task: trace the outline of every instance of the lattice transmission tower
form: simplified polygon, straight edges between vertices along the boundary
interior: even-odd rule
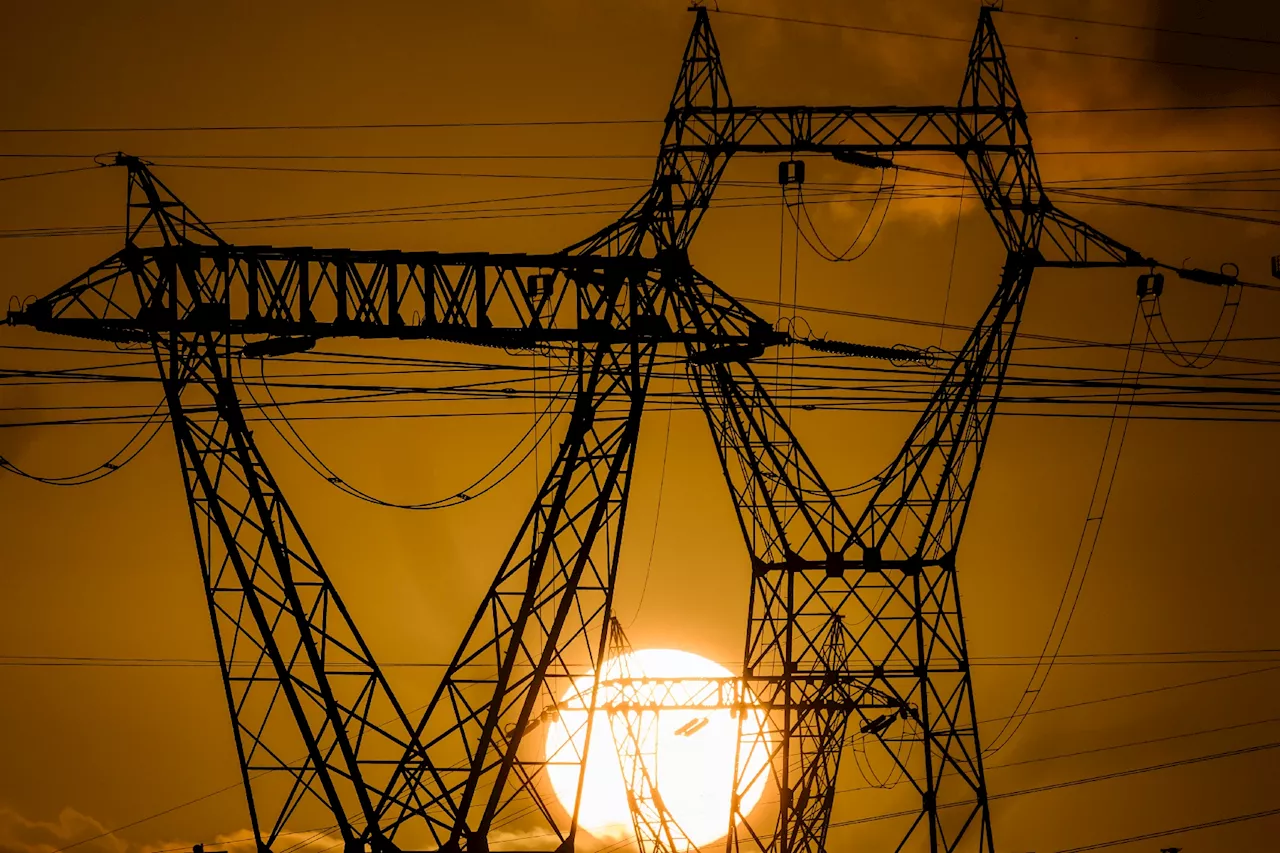
[[[733,102],[706,9],[696,7],[650,186],[617,222],[556,254],[487,254],[234,246],[218,237],[137,157],[119,156],[128,179],[126,239],[121,251],[7,319],[61,335],[144,345],[154,354],[173,428],[254,835],[261,852],[279,849],[289,828],[333,824],[349,853],[413,850],[486,851],[511,814],[534,815],[546,832],[536,849],[572,852],[579,839],[576,809],[551,798],[537,728],[582,673],[599,669],[610,652],[610,616],[640,421],[656,354],[662,346],[682,350],[716,446],[750,559],[750,600],[741,677],[715,686],[705,705],[763,714],[763,735],[742,727],[736,782],[740,792],[765,777],[773,802],[724,816],[729,852],[816,853],[825,849],[842,759],[855,735],[879,746],[915,793],[916,807],[897,816],[897,850],[995,850],[955,567],[958,547],[1033,273],[1038,267],[1156,267],[1161,265],[1056,208],[1041,182],[1026,119],[989,7],[981,10],[958,99],[938,107],[744,106]],[[233,381],[237,360],[300,352],[331,337],[449,341],[522,348],[568,346],[575,376],[564,440],[425,712],[416,720],[402,707],[260,454]],[[751,363],[771,348],[799,344],[692,267],[687,249],[733,154],[826,155],[857,164],[898,169],[892,158],[921,152],[953,154],[961,161],[1007,252],[993,296],[866,504],[855,508],[829,488]],[[899,349],[849,343],[841,351],[870,358],[920,358]],[[679,849],[678,836],[664,827],[650,844]],[[1230,283],[1213,272],[1178,270],[1205,284]],[[632,794],[645,786],[642,760],[633,766]],[[598,686],[582,702],[596,709]]]

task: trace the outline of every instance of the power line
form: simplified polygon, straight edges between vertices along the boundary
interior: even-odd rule
[[[1159,59],[1126,55],[1010,43],[1004,41],[1003,46],[1007,49],[1023,50],[1045,53],[1107,59],[1148,64],[1271,76],[1280,76],[1280,71],[1217,65],[1187,61]],[[871,33],[968,44],[972,42],[972,38],[883,28],[746,12],[719,8],[714,11],[727,15]]]
[[[440,420],[464,418],[518,417],[528,413],[520,410],[468,410],[451,411],[380,412],[348,414],[293,415],[294,422],[386,422],[408,420]],[[914,414],[922,410],[926,399],[871,400],[854,399],[779,407],[786,409],[835,413],[855,412],[859,413]],[[1268,414],[1258,409],[1237,409],[1235,414],[1166,414],[1128,415],[1127,420],[1172,423],[1235,424],[1273,425],[1280,422],[1280,415]],[[145,422],[139,414],[122,414],[90,417],[73,417],[32,421],[0,423],[0,429],[63,427],[70,426],[135,425]],[[1001,414],[1004,418],[1073,419],[1096,420],[1110,418],[1107,413],[1024,410],[1012,409]],[[667,405],[655,405],[648,411],[660,412],[673,411],[694,412],[698,410],[697,401],[691,398],[682,398]],[[341,399],[305,401],[311,405],[346,402]],[[262,416],[245,417],[250,424],[267,420]],[[213,423],[212,419],[194,419],[198,423]]]
[[[1163,830],[1060,850],[1058,853],[1079,853],[1171,836],[1177,834],[1239,823],[1280,815],[1280,807],[1268,810],[1239,815]]]
[[[220,660],[208,658],[133,656],[0,654],[0,667],[167,668],[204,668],[221,666]],[[1083,655],[1070,655],[1078,665],[1112,665],[1116,664],[1143,665],[1171,663],[1180,664],[1233,664],[1267,662],[1280,662],[1279,649],[1240,649],[1227,652],[1220,650],[1156,653],[1098,653],[1095,660],[1079,660]],[[1115,661],[1106,658],[1127,654],[1218,655],[1226,653],[1248,656],[1244,658],[1206,657],[1188,657],[1184,660],[1145,660]],[[1026,660],[1026,655],[991,655],[971,658],[973,666],[1034,665],[1034,660]],[[382,662],[381,666],[388,668],[446,668],[451,664],[446,661],[403,660]],[[1217,728],[1174,737],[1183,737],[1275,721],[1280,717],[1251,723]],[[720,661],[724,666],[740,662]],[[1166,738],[1138,743],[1155,742]],[[1274,657],[1257,657],[1264,654]]]
[[[1013,714],[1000,729],[985,750],[987,755],[994,754],[1013,740],[1041,695],[1064,643],[1089,573],[1126,440],[1129,422],[1125,416],[1131,413],[1135,400],[1136,389],[1125,382],[1132,375],[1134,387],[1141,380],[1150,326],[1142,334],[1141,344],[1137,347],[1143,309],[1141,303],[1135,309],[1129,344],[1126,349],[1124,366],[1113,403],[1103,451],[1095,478],[1091,497],[1066,581],[1042,649]]]
[[[1007,15],[1056,21],[1168,34],[1268,45],[1280,45],[1280,40],[1232,34],[1221,34],[1154,26],[1074,17],[1006,9],[1002,12]]]
[[[264,153],[234,154],[203,152],[179,153],[154,153],[143,150],[136,155],[150,161],[197,160],[243,161],[409,161],[432,160],[497,161],[517,160],[536,161],[610,161],[627,160],[652,162],[657,154],[653,152],[630,153],[594,152],[570,153],[530,153],[526,151],[506,153],[425,153],[421,152],[405,153],[334,152],[326,153]],[[1272,153],[1280,151],[1277,147],[1230,148],[1114,149],[1036,150],[1037,156],[1083,155],[1244,153]],[[1078,108],[1040,111],[1032,114],[1076,114],[1084,112],[1138,112],[1224,109],[1208,105],[1186,105],[1157,107]],[[10,152],[0,154],[0,159],[50,159],[91,160],[102,155],[93,153]],[[773,159],[776,155],[756,152],[741,152],[735,156],[750,159]],[[1234,108],[1280,108],[1280,104],[1239,105]],[[921,155],[939,155],[940,152],[915,152]],[[100,163],[84,169],[104,168]],[[63,173],[59,171],[32,176]],[[156,163],[160,165],[174,165],[170,163]]]
[[[1232,724],[1194,731],[1139,740],[1070,752],[986,765],[986,769],[997,769],[1083,756],[1147,745],[1236,730],[1280,722],[1280,717],[1271,717],[1263,719]]]
[[[347,227],[446,221],[465,221],[556,216],[615,215],[628,209],[611,202],[483,208],[467,208],[483,201],[438,204],[366,209],[359,211],[288,215],[210,221],[221,230],[244,230],[315,227]],[[1064,189],[1058,189],[1070,202],[1079,205],[1135,206],[1163,211],[1280,226],[1280,220],[1244,214],[1250,211],[1280,212],[1280,208],[1263,208],[1239,206],[1174,205],[1116,196],[1105,196]],[[122,225],[85,225],[2,230],[0,239],[19,239],[96,236],[123,232]],[[748,195],[727,198],[710,206],[718,210],[755,209],[769,206],[768,196]],[[382,170],[320,169],[324,173],[399,175],[445,174],[456,177],[516,177],[498,174],[401,172]],[[946,199],[956,197],[952,192],[920,192],[918,186],[909,186],[897,194],[904,201]],[[632,188],[635,184],[621,184],[612,187],[530,195],[526,198],[541,198],[598,192],[617,192]],[[856,200],[836,190],[819,192],[827,197],[806,202],[811,205],[834,205]],[[563,180],[608,181],[621,180],[588,176],[541,176],[526,177]],[[192,168],[222,168],[270,171],[291,171],[274,167],[247,167],[202,165]],[[1270,290],[1280,289],[1270,285],[1242,281],[1241,286]],[[1105,190],[1119,189],[1142,190],[1140,185],[1127,185],[1120,187],[1101,187]]]
[[[1280,740],[1219,752],[1105,773],[992,794],[987,797],[992,801],[1013,798],[1123,778],[1267,751],[1280,748]],[[918,810],[885,813],[830,823],[831,828],[843,827],[875,822],[901,817],[918,815]],[[963,800],[938,804],[939,809],[976,805],[978,800]],[[1280,813],[1280,809],[1275,809],[1274,813]]]
[[[662,125],[665,119],[647,118],[622,119],[574,119],[531,121],[512,120],[435,122],[271,124],[112,126],[49,126],[0,128],[0,134],[27,135],[49,134],[202,133],[275,132],[331,132],[373,130],[417,130],[491,128],[525,128],[634,125]],[[1119,107],[1081,107],[1028,110],[1029,115],[1131,113],[1160,112],[1256,110],[1280,109],[1280,102],[1256,102],[1237,104],[1174,104]],[[0,154],[0,158],[9,157],[91,157],[95,154]],[[939,39],[948,41],[969,42],[967,38],[934,36],[890,30],[889,34]],[[849,25],[808,21],[802,21],[814,25],[858,29]]]
[[[60,175],[91,170],[95,170],[102,167],[95,165],[86,166],[22,174],[5,176],[0,177],[0,181],[6,182],[27,179]]]
[[[1178,148],[1156,149],[1109,149],[1093,150],[1087,149],[1036,151],[1035,156],[1058,156],[1137,155],[1190,155],[1244,153],[1273,153],[1280,152],[1280,147],[1260,147],[1238,148]]]
[[[373,161],[446,160],[636,160],[653,161],[654,153],[621,154],[617,153],[558,153],[544,154],[523,152],[515,153],[366,153],[326,153],[322,154],[282,153],[232,154],[220,153],[152,153],[144,151],[135,155],[147,160],[259,160],[282,161],[335,160]],[[0,153],[0,159],[91,159],[100,155],[89,153]]]
[[[1214,683],[1218,683],[1229,680],[1280,671],[1280,665],[1246,670],[1239,672],[1182,682],[1086,700],[1043,708],[1037,708],[1028,712],[1026,716],[1032,716],[1100,704],[1180,689]],[[1010,717],[1007,716],[979,720],[980,724],[1002,721]]]
[[[1199,104],[1117,107],[1068,108],[1032,110],[1027,113],[1031,115],[1074,114],[1090,114],[1152,112],[1213,111],[1246,110],[1263,110],[1280,108],[1280,103],[1254,103],[1252,104]]]
[[[52,853],[64,853],[88,843],[111,836],[118,832],[131,828],[211,798],[219,794],[239,788],[243,786],[243,782],[237,782],[230,785],[160,811],[102,832],[96,835],[84,838],[52,851]]]
[[[652,162],[657,153],[624,154],[587,152],[572,154],[535,154],[524,152],[478,154],[461,152],[437,153],[353,153],[345,152],[314,154],[280,153],[228,154],[206,152],[184,153],[148,153],[144,151],[137,156],[156,161],[155,165],[175,166],[180,164],[159,161],[188,160],[215,160],[314,161],[318,160],[385,161],[442,160],[540,160],[563,161],[596,160],[610,161],[629,160]],[[1124,149],[1089,148],[1085,149],[1037,150],[1035,156],[1104,156],[1170,154],[1218,154],[1273,153],[1280,152],[1280,147],[1270,146],[1250,147],[1216,147]],[[1188,106],[1044,110],[1042,114],[1073,114],[1083,112],[1133,112],[1219,109],[1211,106]],[[91,160],[100,155],[89,153],[52,153],[29,152],[0,154],[0,158],[17,159],[76,159]],[[775,155],[766,153],[744,152],[736,157],[750,159],[773,159]],[[1279,108],[1280,104],[1261,105],[1241,105],[1236,108]],[[944,152],[915,152],[917,156],[953,156]],[[429,172],[422,174],[466,177],[466,174]],[[325,171],[360,173],[356,170],[325,169]],[[106,168],[96,163],[83,169]],[[156,128],[156,130],[180,130],[180,128]],[[530,175],[512,175],[518,179]]]
[[[545,180],[628,182],[637,181],[640,176],[553,175],[506,173],[467,173],[440,171],[406,170],[377,170],[369,169],[274,166],[261,166],[221,164],[163,163],[164,168],[207,169],[259,172],[279,172],[317,174],[350,174],[369,175],[442,177],[496,179]]]
[[[637,119],[571,119],[549,120],[365,123],[287,124],[256,125],[244,124],[165,126],[99,126],[0,128],[0,134],[81,133],[87,134],[102,133],[216,132],[301,131],[391,130],[471,128],[554,127],[593,125],[630,125],[663,123],[661,119],[641,118]]]

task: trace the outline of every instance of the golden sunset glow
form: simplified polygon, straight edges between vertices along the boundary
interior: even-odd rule
[[[747,0],[494,2],[0,3],[0,698],[0,853],[1021,853],[1025,851],[1280,851],[1280,573],[1274,567],[1280,489],[1280,0]]]
[[[739,738],[738,722],[730,708],[698,707],[698,698],[714,692],[714,680],[729,679],[732,673],[720,665],[690,652],[667,649],[645,649],[606,663],[596,707],[621,699],[624,688],[608,682],[628,670],[631,677],[655,681],[635,687],[634,700],[657,706],[656,756],[649,770],[672,817],[693,845],[702,845],[723,837],[727,831],[736,752]],[[633,829],[621,764],[607,712],[598,709],[593,715],[579,818],[580,825],[596,837],[616,839],[631,836]],[[585,746],[592,678],[583,677],[563,695],[559,717],[550,725],[546,738],[546,753],[551,762],[572,760]],[[742,811],[750,811],[765,789],[765,749],[759,738],[764,721],[761,711],[749,712],[742,728],[743,779],[755,780],[743,786]],[[547,770],[556,796],[566,810],[571,810],[579,783],[577,766],[552,763]],[[682,679],[668,691],[658,685],[658,679]]]

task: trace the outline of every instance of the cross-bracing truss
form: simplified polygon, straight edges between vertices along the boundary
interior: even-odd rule
[[[254,833],[264,853],[309,814],[329,814],[347,850],[488,850],[496,826],[517,808],[541,817],[547,849],[574,850],[577,808],[550,799],[536,731],[577,675],[599,668],[609,652],[610,612],[641,412],[657,348],[683,346],[751,556],[751,586],[742,674],[699,700],[762,713],[768,725],[740,738],[737,786],[745,791],[760,766],[774,794],[772,804],[725,815],[729,851],[820,852],[826,843],[842,757],[853,737],[882,749],[917,795],[918,808],[901,814],[897,849],[994,851],[957,580],[956,554],[1033,272],[1038,267],[1153,266],[1152,261],[1056,208],[1042,186],[1021,103],[988,7],[981,11],[960,96],[954,105],[926,107],[758,107],[733,104],[706,9],[696,8],[651,187],[616,223],[559,253],[535,255],[237,247],[224,242],[137,159],[126,157],[129,220],[124,249],[8,320],[61,334],[149,345],[157,360],[176,439]],[[338,336],[445,340],[519,348],[554,343],[572,346],[577,381],[559,453],[425,713],[413,721],[397,700],[257,449],[231,379],[235,360],[307,350],[319,339]],[[769,347],[795,343],[690,266],[687,250],[730,157],[741,152],[885,157],[943,151],[959,156],[1008,253],[994,296],[864,507],[853,512],[832,493],[750,363]],[[682,847],[658,809],[636,828],[665,849]],[[858,354],[892,358],[898,351],[862,346]],[[642,760],[632,775],[633,792],[645,786]]]
[[[658,785],[659,732],[660,716],[664,708],[687,707],[699,698],[695,695],[680,695],[680,702],[662,701],[672,697],[673,690],[665,689],[663,683],[632,671],[633,649],[616,617],[610,617],[609,652],[599,680],[609,688],[610,696],[598,697],[597,708],[608,717],[613,742],[625,786],[637,847],[641,853],[683,853],[697,849],[666,805]]]

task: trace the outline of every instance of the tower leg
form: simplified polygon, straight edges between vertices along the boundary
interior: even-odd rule
[[[600,345],[578,350],[579,384],[565,439],[531,509],[417,730],[431,760],[424,762],[408,757],[397,772],[397,783],[383,805],[389,832],[424,817],[439,844],[470,850],[484,849],[496,818],[515,805],[537,811],[561,843],[572,845],[576,809],[547,803],[540,784],[545,768],[541,747],[521,745],[550,716],[575,677],[598,668],[606,649],[608,622],[640,417],[656,348],[653,344]],[[567,762],[586,756],[558,758]]]
[[[260,850],[270,850],[290,828],[332,825],[347,849],[358,849],[362,837],[378,849],[386,849],[373,807],[389,776],[388,762],[414,749],[409,723],[259,452],[228,377],[229,351],[225,337],[202,334],[167,338],[154,345],[182,466],[183,479],[255,837]]]
[[[848,549],[862,555],[853,537],[851,522],[801,446],[782,413],[749,365],[717,364],[695,367],[694,386],[708,419],[752,559],[752,580],[742,681],[752,700],[766,709],[767,727],[741,726],[735,772],[735,795],[728,847],[780,851],[823,851],[848,724],[856,709],[884,708],[886,702],[850,675],[848,664],[850,650],[840,612],[850,592],[842,579]],[[778,798],[777,808],[743,813],[738,797],[767,782]]]
[[[918,795],[918,808],[904,812],[903,845],[927,836],[929,850],[993,850],[966,646],[961,623],[954,561],[1034,266],[1011,252],[995,295],[896,458],[875,483],[866,510],[852,527],[758,380],[746,365],[714,365],[695,371],[695,387],[708,417],[754,565],[742,683],[769,712],[774,739],[756,736],[740,739],[735,791],[749,790],[762,751],[779,798],[776,809],[735,814],[727,846],[790,853],[826,849],[832,812],[827,798],[835,788],[842,753],[852,734],[889,762]],[[832,619],[841,618],[850,633],[845,664],[837,666],[823,650]]]

